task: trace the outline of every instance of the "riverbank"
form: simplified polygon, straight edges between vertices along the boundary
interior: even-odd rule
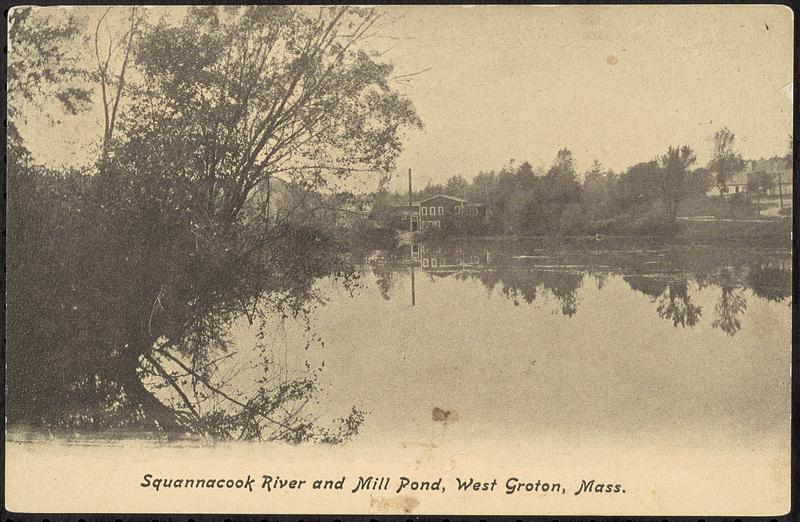
[[[681,219],[676,224],[674,233],[658,235],[634,234],[586,234],[564,235],[527,235],[521,234],[469,236],[445,236],[440,233],[431,234],[406,232],[398,235],[399,244],[408,244],[427,239],[498,241],[532,241],[541,242],[542,246],[563,246],[609,248],[632,244],[652,246],[693,246],[700,245],[723,246],[737,246],[749,248],[774,248],[792,250],[792,222],[790,218],[780,219],[711,219],[697,220]]]

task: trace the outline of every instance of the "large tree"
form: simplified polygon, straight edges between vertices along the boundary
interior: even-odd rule
[[[312,286],[317,277],[335,273],[349,281],[354,274],[343,262],[325,219],[332,194],[353,176],[389,173],[400,150],[403,128],[421,125],[409,100],[392,88],[392,66],[379,62],[364,43],[373,35],[380,14],[371,8],[252,6],[248,7],[192,7],[180,23],[143,24],[132,12],[124,46],[132,46],[125,73],[118,69],[112,80],[115,94],[126,86],[127,109],[116,114],[114,132],[103,132],[103,152],[94,175],[82,180],[65,230],[48,230],[50,236],[61,233],[64,242],[58,286],[66,288],[51,301],[32,302],[30,313],[46,314],[54,329],[78,334],[32,346],[20,334],[11,349],[20,356],[9,371],[35,372],[29,380],[45,382],[58,374],[65,397],[82,388],[114,398],[94,412],[100,420],[115,408],[125,410],[128,419],[160,429],[252,438],[340,440],[358,429],[358,412],[343,420],[337,432],[315,427],[302,409],[315,386],[312,376],[274,383],[265,374],[248,395],[222,382],[220,361],[230,356],[231,327],[244,318],[266,329],[271,317],[303,314],[317,299]],[[37,409],[39,417],[61,413],[65,407],[47,408],[51,395],[37,393],[34,387],[11,396],[17,421],[33,422],[25,413]],[[116,104],[114,94],[102,100],[110,117]],[[12,276],[21,279],[36,277],[22,269]],[[267,373],[272,362],[265,355],[263,371]],[[161,383],[156,387],[144,385],[147,379]]]
[[[712,159],[709,165],[709,170],[715,173],[715,179],[716,185],[721,191],[726,185],[726,184],[732,176],[743,168],[744,162],[741,157],[735,146],[735,134],[725,126],[713,135],[712,140],[713,144]]]
[[[684,196],[686,180],[689,167],[695,163],[696,157],[690,146],[669,147],[667,153],[661,156],[658,161],[660,169],[662,195],[667,221],[671,224],[676,221],[678,204]]]

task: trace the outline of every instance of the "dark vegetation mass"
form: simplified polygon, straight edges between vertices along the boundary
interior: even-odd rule
[[[354,285],[358,272],[341,253],[342,206],[351,209],[347,194],[330,187],[355,176],[388,172],[400,150],[402,129],[421,125],[412,104],[392,87],[392,68],[364,50],[360,42],[374,34],[378,13],[363,8],[223,7],[192,7],[180,21],[150,20],[142,8],[108,8],[88,24],[65,11],[19,7],[11,11],[9,89],[6,414],[9,425],[56,432],[82,430],[212,435],[226,438],[337,442],[355,435],[363,418],[360,411],[323,426],[303,409],[318,388],[315,371],[278,380],[271,347],[264,345],[250,384],[236,387],[224,370],[236,323],[245,319],[264,335],[272,317],[303,317],[320,301],[313,284],[318,277],[335,276],[346,286]],[[84,110],[98,110],[104,118],[95,162],[85,171],[46,168],[35,161],[20,130],[29,115],[44,110],[55,119]]]

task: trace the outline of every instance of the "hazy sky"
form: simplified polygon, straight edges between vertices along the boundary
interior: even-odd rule
[[[707,163],[710,153],[710,136],[724,124],[736,133],[738,145],[745,158],[785,154],[792,121],[792,12],[780,6],[723,6],[383,6],[387,14],[381,37],[372,40],[401,75],[425,71],[395,84],[414,101],[426,129],[409,133],[392,187],[405,188],[405,170],[413,168],[416,187],[460,174],[469,179],[482,170],[498,169],[513,159],[542,167],[551,164],[559,148],[570,147],[582,171],[596,158],[605,166],[619,171],[664,152],[669,145],[688,144],[696,149],[699,165]],[[87,156],[85,142],[98,141],[102,130],[97,112],[65,119],[57,128],[42,120],[27,130],[34,153],[49,164],[73,163]]]
[[[551,164],[559,148],[569,147],[583,170],[596,158],[609,168],[621,170],[637,162],[651,159],[674,143],[694,146],[701,164],[708,162],[710,151],[709,137],[724,124],[736,133],[739,147],[745,158],[785,154],[792,123],[792,101],[782,89],[792,81],[792,12],[781,6],[569,6],[393,7],[389,12],[402,16],[388,34],[411,38],[387,41],[388,54],[400,74],[431,68],[403,88],[413,99],[426,126],[424,131],[410,135],[397,169],[413,168],[418,185],[460,174],[471,179],[479,170],[498,169],[511,159],[528,160],[535,166]],[[406,182],[397,178],[392,185],[399,188]]]

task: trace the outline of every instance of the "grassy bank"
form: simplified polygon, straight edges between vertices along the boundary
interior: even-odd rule
[[[720,220],[698,221],[686,221],[681,223],[680,232],[671,240],[678,243],[693,244],[701,243],[708,244],[734,244],[746,246],[765,247],[782,247],[791,248],[792,242],[792,220],[788,219],[783,219],[756,221],[746,221],[736,220],[724,221]]]
[[[670,231],[662,233],[624,233],[557,235],[518,235],[452,236],[447,239],[501,241],[516,240],[534,240],[541,243],[543,247],[589,247],[608,248],[633,244],[650,247],[656,247],[662,245],[696,245],[735,246],[746,248],[769,248],[792,249],[792,223],[790,219],[775,219],[758,221],[736,220],[678,221]],[[417,236],[420,241],[426,239],[425,234]],[[427,239],[445,239],[439,235]]]

